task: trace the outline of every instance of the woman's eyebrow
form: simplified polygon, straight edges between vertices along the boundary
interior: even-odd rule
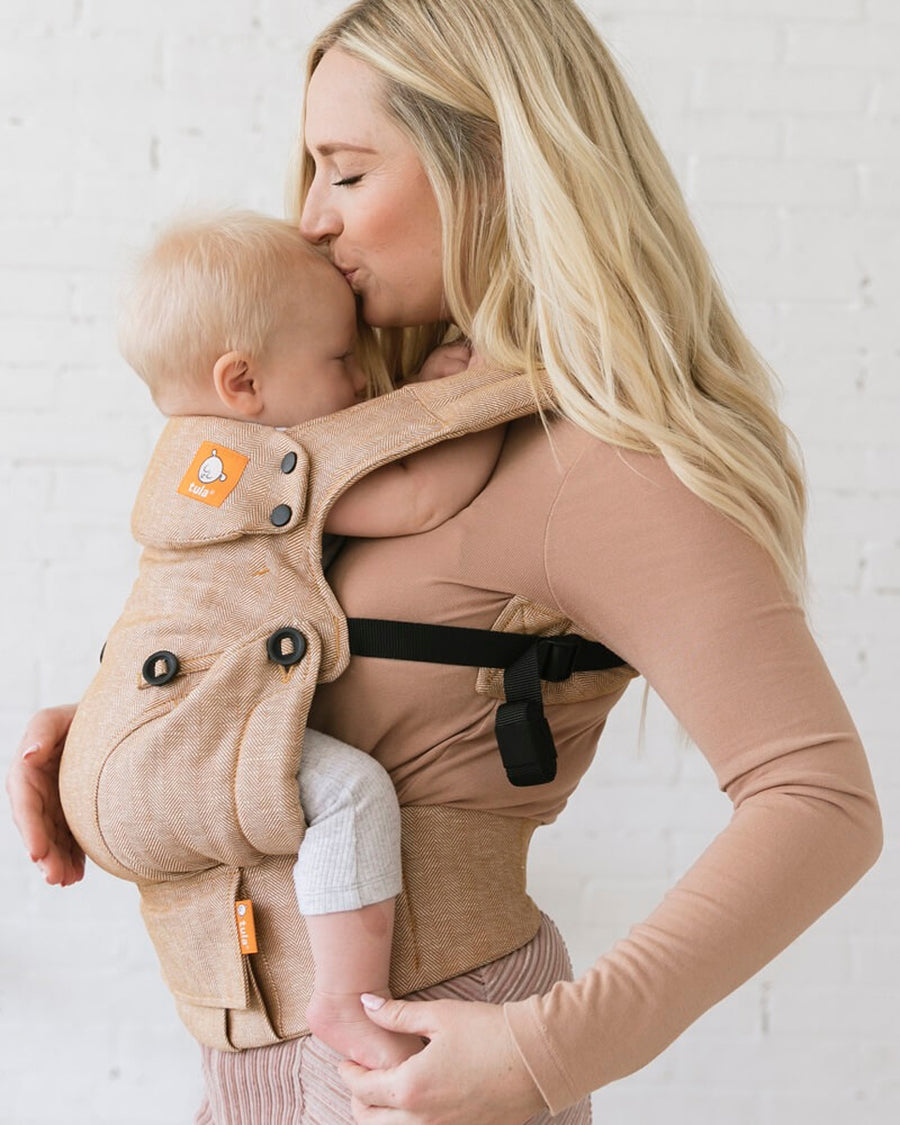
[[[327,142],[317,145],[307,145],[310,150],[324,156],[328,156],[340,151],[349,151],[375,154],[376,150],[369,147],[352,144],[348,142],[338,141],[334,142]]]

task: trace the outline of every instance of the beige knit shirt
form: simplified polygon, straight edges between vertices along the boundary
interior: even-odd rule
[[[734,806],[733,819],[647,920],[639,923],[578,980],[505,1008],[510,1033],[550,1109],[556,1113],[585,1093],[644,1066],[698,1016],[758,970],[849,889],[881,851],[881,827],[870,774],[856,730],[798,608],[791,603],[770,560],[745,534],[683,487],[660,458],[619,451],[561,420],[551,424],[552,447],[536,418],[511,423],[500,460],[490,483],[468,508],[436,530],[412,537],[348,542],[328,575],[346,614],[489,628],[516,593],[569,618],[583,635],[608,645],[644,676],[696,742]],[[589,765],[609,710],[622,691],[597,699],[545,708],[559,752],[558,778],[548,786],[520,789],[508,784],[492,732],[496,700],[475,692],[474,669],[353,657],[344,676],[317,689],[309,724],[371,752],[391,773],[402,805],[446,804],[553,821]]]

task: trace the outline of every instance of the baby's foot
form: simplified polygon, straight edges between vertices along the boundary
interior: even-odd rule
[[[396,1066],[423,1048],[425,1042],[417,1036],[388,1031],[371,1021],[365,1013],[358,993],[346,994],[322,993],[315,990],[307,1010],[307,1019],[311,1032],[342,1055],[369,1069],[384,1069]]]

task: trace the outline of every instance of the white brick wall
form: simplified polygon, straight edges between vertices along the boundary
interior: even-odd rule
[[[896,678],[900,663],[900,335],[897,328],[900,146],[899,0],[591,0],[584,5],[604,30],[672,160],[719,271],[750,336],[784,379],[784,410],[805,448],[813,498],[810,534],[816,633],[867,744],[885,815],[888,842],[881,862],[849,896],[766,970],[702,1019],[647,1069],[595,1096],[597,1122],[756,1125],[886,1125],[900,1114],[900,869]],[[0,558],[0,615],[8,653],[0,688],[0,738],[11,755],[25,718],[39,705],[77,697],[92,673],[103,638],[132,581],[135,555],[126,527],[132,496],[160,425],[141,386],[115,354],[114,317],[117,286],[130,255],[170,213],[195,203],[244,205],[281,213],[285,167],[296,130],[302,55],[310,34],[343,6],[341,0],[175,0],[144,4],[105,0],[2,0],[0,22],[0,507],[6,532]],[[177,1125],[190,1121],[199,1093],[197,1050],[173,1014],[129,888],[94,871],[78,890],[50,890],[33,873],[6,818],[0,818],[5,905],[0,938],[0,1122],[4,1125]],[[578,970],[628,932],[727,821],[730,809],[696,750],[680,746],[662,705],[651,699],[645,753],[636,754],[638,688],[611,719],[597,762],[560,823],[538,834],[531,866],[532,893],[561,922]]]

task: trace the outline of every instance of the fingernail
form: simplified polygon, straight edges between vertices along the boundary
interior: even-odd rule
[[[32,756],[40,749],[40,743],[35,743],[26,748],[22,753],[22,758],[26,759]]]
[[[384,998],[371,994],[362,994],[360,998],[363,1006],[369,1010],[377,1010],[381,1008],[385,1002]]]
[[[46,881],[47,875],[47,869],[43,860],[37,861],[37,866]]]

